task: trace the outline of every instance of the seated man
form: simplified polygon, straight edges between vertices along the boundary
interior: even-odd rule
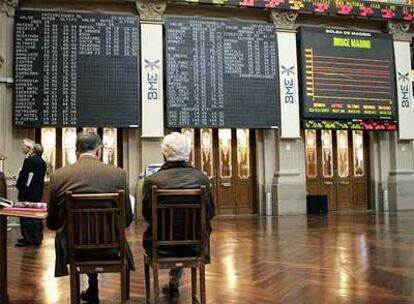
[[[159,171],[145,180],[143,188],[143,202],[142,213],[144,218],[149,224],[147,229],[144,234],[143,245],[147,254],[151,254],[151,233],[152,229],[151,224],[151,186],[154,185],[161,189],[166,188],[184,189],[199,188],[204,185],[207,187],[207,221],[206,225],[207,229],[206,233],[207,245],[206,256],[208,263],[210,259],[209,244],[209,237],[212,231],[210,221],[214,216],[214,206],[210,186],[210,182],[207,176],[199,170],[192,167],[188,162],[191,149],[185,136],[179,133],[174,132],[164,138],[161,148],[165,161],[166,161]],[[183,272],[181,268],[175,268],[170,270],[170,279],[169,286],[164,287],[163,291],[169,293],[170,298],[177,298],[179,295],[178,285]]]
[[[95,132],[83,132],[78,135],[76,143],[77,162],[57,170],[51,176],[49,188],[49,200],[47,226],[53,230],[57,230],[55,243],[56,255],[55,276],[61,276],[68,275],[68,251],[66,221],[66,216],[65,196],[67,191],[72,191],[76,193],[113,193],[121,190],[125,190],[126,204],[125,208],[126,218],[126,225],[129,226],[133,220],[133,216],[128,193],[128,188],[126,172],[120,168],[102,163],[100,160],[101,152],[101,139]],[[87,303],[99,303],[97,274],[88,274],[89,280],[89,288],[81,294],[81,299]],[[127,244],[127,264],[130,270],[134,270],[134,264],[131,252]]]

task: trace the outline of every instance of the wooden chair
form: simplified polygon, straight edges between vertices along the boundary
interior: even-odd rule
[[[125,194],[123,189],[116,193],[73,194],[70,190],[66,194],[68,241],[70,275],[71,303],[76,304],[80,303],[80,297],[79,274],[98,273],[120,272],[121,276],[121,303],[126,303],[129,299],[129,271],[126,266],[126,257],[125,216]]]
[[[192,303],[206,304],[205,280],[206,216],[206,187],[203,186],[199,189],[157,189],[157,186],[152,186],[152,256],[144,253],[145,282],[146,290],[146,304],[150,303],[150,265],[153,270],[154,300],[155,304],[159,302],[159,286],[158,269],[168,269],[176,267],[191,268]],[[193,246],[193,254],[187,252],[183,257],[182,246]],[[197,268],[200,272],[200,299],[197,295]],[[166,251],[171,247],[174,253],[164,256],[160,255],[160,248]],[[181,220],[177,221],[177,216],[181,216]],[[175,231],[180,231],[179,236]],[[177,226],[178,223],[182,225]]]

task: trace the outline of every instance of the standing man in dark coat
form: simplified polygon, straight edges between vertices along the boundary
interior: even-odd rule
[[[26,156],[21,170],[18,177],[16,186],[18,190],[18,201],[40,202],[42,197],[46,168],[46,164],[41,155],[43,148],[38,144],[36,152],[34,149],[35,143],[29,139],[24,139],[22,146],[22,151]],[[21,247],[33,245],[36,246],[40,245],[43,239],[43,227],[42,220],[25,218],[20,218],[20,224],[22,237],[16,244],[17,247]]]
[[[6,178],[3,172],[0,171],[0,197],[7,198],[7,189]]]
[[[83,132],[77,135],[76,145],[77,163],[66,166],[55,171],[51,176],[49,190],[49,199],[47,225],[51,230],[56,230],[55,247],[56,253],[55,276],[58,277],[68,275],[68,242],[67,237],[65,195],[67,191],[71,191],[75,193],[114,193],[124,189],[126,198],[125,205],[126,226],[129,226],[133,220],[133,215],[129,197],[127,178],[126,172],[122,169],[114,166],[105,164],[100,161],[102,150],[102,144],[99,135],[93,132]],[[88,274],[89,282],[89,288],[81,294],[81,299],[87,303],[92,304],[99,303],[97,274]],[[130,270],[135,270],[132,254],[127,244],[127,264]],[[99,257],[104,258],[104,253]],[[113,255],[110,251],[108,254]]]
[[[206,238],[207,242],[206,259],[209,262],[210,261],[209,238],[212,231],[210,221],[214,216],[214,205],[211,192],[210,182],[208,177],[204,173],[188,164],[191,148],[185,136],[177,132],[173,132],[165,137],[161,146],[163,156],[166,161],[159,171],[145,180],[143,188],[143,200],[142,215],[149,224],[147,229],[144,234],[143,245],[147,254],[151,255],[151,238],[152,228],[151,224],[152,192],[151,186],[154,185],[161,189],[165,188],[186,189],[194,189],[199,188],[204,185],[207,189],[206,198],[207,196],[207,205]],[[168,293],[173,300],[179,296],[179,282],[183,272],[182,268],[174,268],[170,270],[170,280],[169,285],[163,288],[163,292]]]

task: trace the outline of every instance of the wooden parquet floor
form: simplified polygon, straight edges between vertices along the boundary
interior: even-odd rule
[[[381,215],[361,213],[332,214],[328,216],[291,216],[267,218],[254,217],[233,219],[229,218],[215,219],[213,224],[212,247],[212,264],[207,266],[207,303],[235,303],[239,304],[278,303],[414,303],[414,212],[400,212]],[[69,278],[54,278],[54,233],[46,231],[44,244],[39,248],[15,248],[14,243],[18,236],[18,228],[8,234],[9,264],[9,293],[13,304],[33,303],[44,304],[69,303]],[[134,251],[137,270],[131,275],[131,303],[144,303],[144,284],[141,237],[145,226],[141,220],[128,230],[128,239]],[[100,282],[100,293],[101,303],[120,303],[119,275],[101,275]],[[190,303],[190,275],[186,273],[181,290],[180,303]],[[161,283],[166,282],[168,273],[163,272]],[[163,297],[161,303],[169,303]],[[82,287],[87,283],[83,279]]]

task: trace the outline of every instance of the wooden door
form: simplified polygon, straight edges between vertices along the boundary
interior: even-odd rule
[[[307,190],[308,194],[321,195],[327,195],[328,199],[328,210],[367,209],[368,205],[368,174],[369,170],[368,161],[368,144],[365,138],[363,131],[331,130],[305,130],[305,153],[307,184]]]
[[[254,213],[254,152],[254,138],[250,129],[215,129],[205,128],[200,130],[188,129],[182,129],[182,133],[188,137],[193,149],[190,160],[191,163],[205,173],[210,179],[212,183],[216,209],[216,213],[224,215],[246,214],[250,214]]]

